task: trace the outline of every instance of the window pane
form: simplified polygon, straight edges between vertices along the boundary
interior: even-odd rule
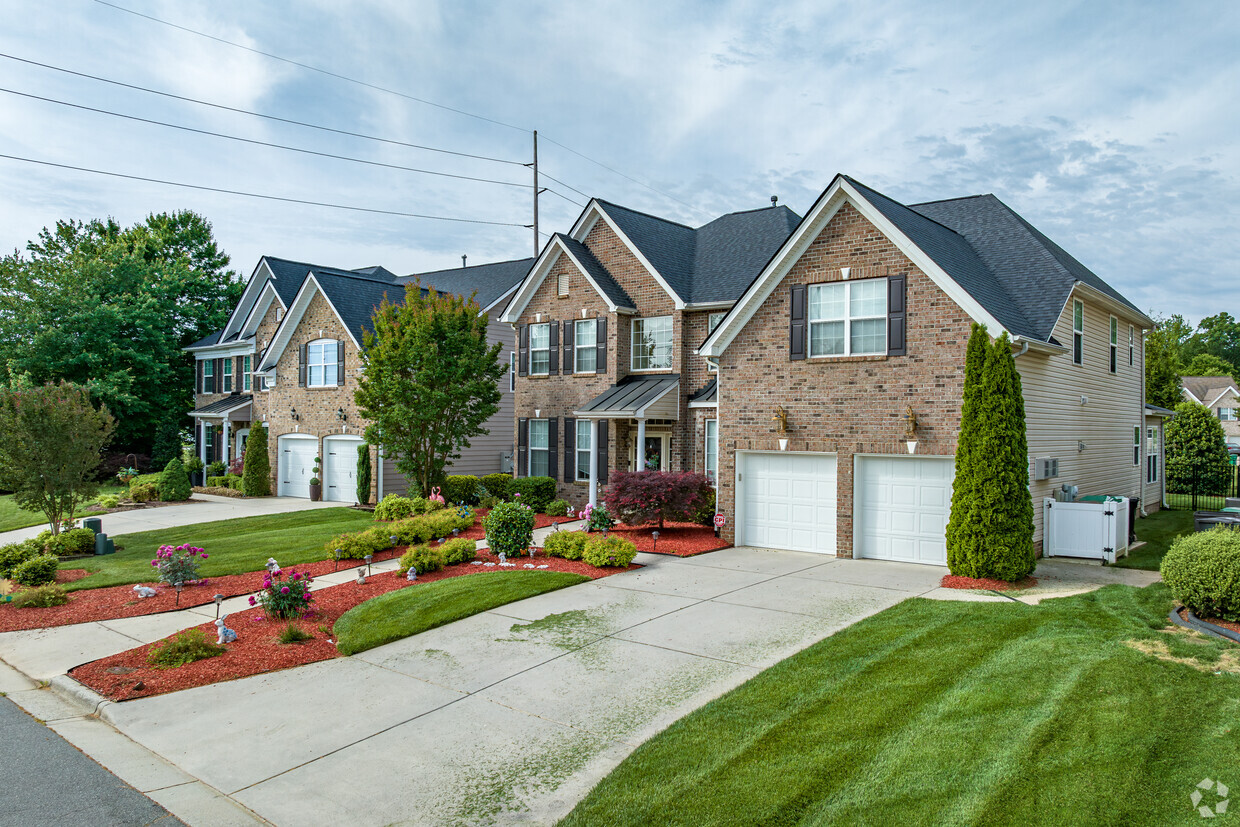
[[[575,322],[575,358],[574,371],[580,373],[586,373],[595,372],[597,365],[597,353],[596,349],[597,339],[596,320],[585,320]]]
[[[530,356],[530,372],[534,374],[545,374],[549,373],[549,365],[550,361],[549,354],[549,350],[544,349],[539,351],[531,351]]]
[[[886,318],[852,321],[851,326],[851,339],[850,346],[852,354],[870,354],[886,352]]]
[[[1114,345],[1118,344],[1118,324],[1116,318],[1110,318],[1110,332],[1111,344]]]
[[[538,348],[547,348],[549,345],[549,325],[545,324],[538,325],[530,325],[529,342],[531,349]]]
[[[708,335],[714,331],[723,319],[725,314],[721,312],[719,313],[711,313],[708,317]]]
[[[549,455],[547,450],[543,449],[541,450],[531,450],[530,455],[530,476],[549,476]]]
[[[886,316],[886,290],[887,284],[885,279],[876,279],[851,283],[850,292],[850,316],[854,318],[861,317]]]
[[[671,367],[672,345],[672,321],[670,317],[633,320],[632,368],[636,370],[666,369]]]
[[[594,347],[596,344],[596,320],[583,320],[575,322],[575,344],[579,347]]]
[[[843,284],[833,284],[829,285],[818,285],[809,287],[809,320],[840,319],[844,318],[844,296],[845,288]]]
[[[1074,302],[1073,330],[1082,331],[1083,329],[1083,304],[1079,302]]]
[[[590,346],[584,348],[579,345],[575,355],[575,362],[574,371],[578,373],[591,373],[596,371],[597,365],[597,352],[594,346]]]
[[[839,355],[844,354],[844,322],[816,322],[811,325],[810,356]]]
[[[322,364],[322,348],[323,344],[320,340],[309,344],[307,350],[307,360],[309,364]]]
[[[576,444],[577,450],[581,450],[588,451],[592,444],[593,420],[578,420],[576,424]]]
[[[705,420],[705,472],[707,476],[713,480],[716,476],[717,468],[717,420]]]
[[[335,340],[326,340],[321,343],[322,351],[322,359],[325,364],[337,364],[337,344]]]
[[[529,426],[529,445],[531,449],[540,448],[548,448],[548,428],[549,424],[548,420],[530,420],[528,424]]]
[[[323,369],[321,365],[313,364],[308,366],[308,384],[312,386],[318,386],[323,384]]]

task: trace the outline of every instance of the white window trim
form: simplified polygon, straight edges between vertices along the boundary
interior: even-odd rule
[[[1140,426],[1134,426],[1133,459],[1133,465],[1138,467],[1141,463],[1141,458],[1142,438]]]
[[[1153,426],[1147,426],[1146,433],[1146,449],[1147,453],[1146,468],[1146,484],[1155,484],[1159,483],[1159,458],[1157,440],[1158,442],[1158,429]]]
[[[221,380],[221,393],[231,393],[233,388],[233,359],[230,357],[224,359]]]
[[[589,482],[589,453],[593,448],[593,441],[595,429],[595,420],[577,419],[575,425],[576,431],[574,441],[574,448],[575,480]],[[589,438],[589,445],[583,449],[581,439],[583,429]],[[586,472],[582,475],[582,453],[586,453],[585,462]]]
[[[214,433],[215,429],[213,425],[207,423],[204,429],[204,446],[209,450],[214,448]]]
[[[1071,356],[1073,364],[1080,365],[1084,365],[1084,303],[1080,300],[1073,300],[1072,333],[1073,339]],[[1077,311],[1078,307],[1080,311],[1080,328],[1077,327]]]
[[[214,360],[208,359],[203,361],[203,394],[215,393]],[[210,389],[207,388],[209,378],[210,382]]]
[[[340,386],[340,377],[338,376],[339,356],[338,350],[339,344],[337,340],[328,338],[320,338],[307,343],[306,356],[306,387],[323,388]],[[331,342],[334,358],[330,362],[324,361],[316,363],[311,360],[311,350],[314,345],[320,345]],[[317,383],[312,381],[312,366],[322,368],[321,381]],[[326,381],[329,365],[333,378],[333,382]],[[321,349],[325,352],[325,347]]]
[[[1221,421],[1236,421],[1235,407],[1220,407],[1216,409],[1218,418]],[[1224,411],[1228,411],[1228,415],[1224,415]]]
[[[704,422],[704,462],[703,469],[704,473],[711,481],[712,485],[717,485],[718,475],[718,419],[706,419]],[[715,467],[713,471],[709,468],[710,450],[710,431],[712,424],[714,427],[715,435]]]
[[[1129,366],[1135,366],[1135,328],[1133,325],[1129,325],[1129,338],[1128,336],[1129,344],[1128,346],[1129,350]]]
[[[561,297],[565,297],[569,295],[569,274],[567,270],[562,270],[557,276],[557,295]]]
[[[1118,355],[1119,333],[1119,326],[1118,319],[1114,316],[1109,316],[1109,331],[1110,351],[1109,372],[1115,375],[1118,371]]]
[[[573,369],[575,373],[593,373],[597,371],[597,346],[598,330],[597,319],[574,320]],[[593,344],[584,347],[580,344],[579,325],[592,324],[594,332]],[[595,354],[595,366],[587,370],[582,368],[579,361],[580,354],[592,350]]]
[[[251,374],[252,364],[252,357],[248,355],[243,357],[242,365],[243,369],[242,384],[243,391],[252,391],[252,378]]]
[[[886,344],[888,316],[887,297],[885,289],[883,296],[884,312],[880,315],[851,317],[851,288],[855,283],[880,281],[886,283],[886,278],[880,279],[861,279],[839,282],[839,281],[808,285],[806,292],[806,352],[809,359],[824,359],[843,358],[857,355],[874,356],[887,354]],[[823,319],[814,319],[810,317],[809,310],[813,303],[810,298],[812,291],[843,284],[844,296],[843,302],[844,314],[843,318]],[[880,350],[861,353],[853,353],[852,348],[851,324],[855,321],[866,321],[882,319],[884,332],[883,339],[884,345]],[[813,354],[813,325],[817,323],[836,323],[843,322],[844,353],[835,354]]]
[[[515,392],[515,387],[517,371],[517,353],[515,350],[510,352],[509,377],[509,392]]]
[[[643,317],[633,319],[630,332],[630,372],[665,372],[671,370],[674,362],[675,345],[673,316],[669,316]],[[660,321],[665,319],[668,323],[668,334],[669,338],[668,361],[666,366],[660,366],[640,368],[636,366],[638,357],[637,346],[638,329],[639,323],[643,328],[647,322]]]
[[[529,428],[527,450],[528,450],[527,469],[528,476],[547,476],[550,472],[550,421],[546,419],[530,419],[528,423]],[[546,427],[547,445],[542,447],[535,447],[533,437],[534,423],[543,423]],[[546,473],[534,473],[534,452],[541,452],[546,458]]]
[[[550,322],[529,325],[529,341],[530,345],[528,353],[528,361],[527,370],[529,375],[544,376],[550,375]],[[533,345],[534,338],[533,331],[537,328],[544,328],[547,332],[546,338],[547,346],[536,348]],[[535,353],[547,353],[546,370],[534,371],[534,357]]]

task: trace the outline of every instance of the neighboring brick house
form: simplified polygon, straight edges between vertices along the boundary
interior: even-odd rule
[[[380,267],[345,270],[268,257],[262,258],[224,329],[187,348],[196,357],[195,447],[204,462],[240,456],[252,425],[268,427],[273,492],[281,496],[307,497],[315,456],[320,457],[323,499],[354,502],[357,453],[366,423],[358,414],[353,395],[361,366],[359,352],[374,309],[385,297],[398,302],[415,277],[423,286],[463,295],[474,294],[484,312],[499,314],[531,264],[529,259],[400,277]],[[486,423],[492,434],[475,439],[453,466],[456,472],[482,474],[504,470],[512,452],[510,382],[504,381],[500,411]],[[376,469],[371,496],[404,492],[408,485],[379,447],[371,449]],[[509,362],[513,336],[509,328],[492,321],[488,329],[491,341],[504,344],[503,361]]]
[[[556,234],[542,252],[502,318],[517,330],[518,349],[515,406],[518,475],[551,476],[559,481],[559,496],[578,506],[584,505],[613,470],[647,467],[669,470],[693,469],[713,475],[714,405],[713,372],[694,350],[800,219],[784,206],[725,215],[696,229],[595,199],[591,201],[568,235]]]
[[[1182,380],[1182,392],[1185,398],[1209,408],[1221,422],[1228,446],[1240,446],[1240,389],[1233,378],[1229,376],[1214,376],[1206,377],[1184,376]]]

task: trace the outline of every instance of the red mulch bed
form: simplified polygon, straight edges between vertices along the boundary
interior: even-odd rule
[[[1038,582],[1036,578],[1029,576],[1015,583],[989,578],[972,578],[948,574],[941,579],[941,586],[945,588],[972,590],[992,590],[996,591],[1019,590],[1030,588],[1036,586]]]
[[[664,528],[660,529],[655,524],[636,527],[618,524],[609,531],[610,535],[622,537],[634,543],[639,551],[686,557],[730,547],[732,544],[714,535],[714,529],[695,523],[683,523],[665,522]],[[660,531],[657,545],[651,533],[656,530]]]
[[[1240,623],[1214,618],[1209,618],[1197,616],[1199,619],[1214,625],[1219,626],[1233,632],[1240,633]],[[1182,607],[1177,610],[1181,617],[1186,619],[1185,612],[1187,611]]]
[[[489,514],[489,509],[475,508],[474,512],[477,519],[474,526],[459,533],[458,537],[477,540],[485,539],[485,531],[482,525],[482,518]],[[535,529],[550,527],[554,521],[562,525],[570,522],[574,522],[576,518],[568,517],[552,517],[545,514],[535,514]]]
[[[78,681],[112,700],[120,701],[156,695],[246,677],[339,657],[331,630],[335,621],[348,609],[384,593],[452,577],[509,570],[523,571],[526,564],[549,567],[544,570],[572,572],[596,579],[621,572],[618,568],[599,569],[580,562],[547,557],[539,552],[533,559],[523,558],[511,570],[485,566],[486,562],[497,563],[497,558],[481,551],[477,559],[485,565],[459,564],[419,576],[417,582],[412,584],[395,572],[374,575],[363,585],[349,583],[314,591],[314,616],[296,621],[301,628],[315,637],[298,644],[280,644],[277,637],[288,621],[268,618],[260,607],[229,615],[227,625],[238,633],[238,641],[228,645],[227,653],[176,668],[158,669],[146,664],[152,643],[76,667],[69,672]],[[215,640],[216,631],[213,620],[197,626]],[[261,573],[248,574],[253,585],[261,585]],[[286,572],[303,571],[310,567],[289,567]],[[641,568],[633,563],[627,570]]]

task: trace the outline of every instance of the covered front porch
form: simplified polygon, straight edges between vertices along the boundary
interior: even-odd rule
[[[195,421],[195,446],[197,455],[205,467],[213,462],[228,463],[242,456],[252,420],[252,394],[235,394],[192,411],[190,415]]]

